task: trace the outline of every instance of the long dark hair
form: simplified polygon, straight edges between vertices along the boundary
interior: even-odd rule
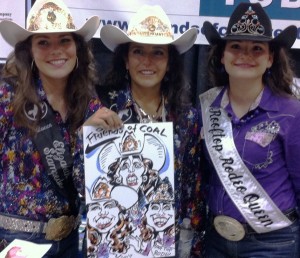
[[[174,114],[174,117],[181,115],[185,107],[189,107],[191,105],[190,98],[190,86],[187,81],[184,75],[183,61],[177,50],[173,45],[169,45],[168,48],[169,54],[169,58],[168,63],[169,69],[164,78],[161,85],[161,90],[167,102],[170,106],[171,114]],[[101,100],[101,92],[105,93],[112,90],[126,90],[128,83],[125,78],[128,77],[126,67],[125,60],[127,59],[129,48],[130,43],[126,43],[118,46],[115,50],[112,62],[112,66],[105,79],[103,84],[97,86],[99,87],[97,90]]]
[[[35,133],[38,123],[33,123],[26,118],[23,109],[25,104],[34,104],[38,106],[39,100],[36,90],[35,82],[39,77],[37,68],[33,63],[31,52],[32,42],[32,37],[30,37],[25,40],[16,44],[14,51],[8,56],[6,63],[2,71],[2,79],[13,86],[14,92],[13,106],[15,121],[18,125],[28,128],[33,133]],[[88,43],[79,35],[72,33],[76,45],[78,61],[78,65],[69,76],[65,93],[65,98],[67,103],[68,119],[71,131],[75,131],[83,122],[85,113],[92,96],[95,95],[94,90],[94,86],[97,79],[94,59]],[[41,114],[41,109],[39,113]]]

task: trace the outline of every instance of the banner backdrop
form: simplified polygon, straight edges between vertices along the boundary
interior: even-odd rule
[[[72,11],[77,19],[76,24],[82,24],[85,19],[93,15],[99,15],[101,20],[100,28],[94,37],[100,37],[99,31],[102,26],[106,24],[112,24],[126,30],[128,25],[127,23],[130,18],[143,4],[147,4],[151,5],[158,4],[166,11],[171,21],[174,30],[175,38],[191,27],[196,27],[199,31],[196,44],[208,44],[201,30],[203,22],[207,20],[213,23],[221,35],[225,35],[228,18],[239,3],[246,0],[174,0],[170,1],[152,0],[112,0],[64,0]],[[293,24],[298,27],[298,36],[293,48],[300,48],[300,0],[249,0],[249,3],[259,2],[265,9],[271,18],[273,26],[273,35],[276,36],[283,29],[289,25]]]
[[[15,22],[20,25],[20,26],[25,27],[26,17],[26,8],[28,1],[24,0],[0,0],[1,1],[0,6],[0,21],[5,20],[10,20]],[[0,61],[6,59],[8,55],[11,51],[12,47],[5,42],[1,36],[0,38]]]

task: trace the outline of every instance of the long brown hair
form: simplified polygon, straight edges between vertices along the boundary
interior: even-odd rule
[[[32,105],[34,104],[39,107],[39,114],[41,114],[39,103],[39,97],[36,91],[35,81],[39,78],[38,70],[34,64],[31,53],[32,41],[32,37],[30,37],[25,40],[16,44],[14,51],[8,56],[6,63],[2,71],[2,79],[6,82],[13,86],[14,90],[13,108],[14,116],[16,124],[29,129],[31,133],[35,133],[38,125],[39,115],[37,122],[33,123],[26,118],[23,110],[25,105],[29,104]],[[79,35],[72,33],[76,45],[78,61],[78,65],[69,76],[65,93],[65,97],[67,105],[68,118],[71,132],[75,131],[83,122],[85,113],[92,96],[95,95],[94,90],[94,85],[97,79],[94,58],[90,49],[89,43],[87,42]]]

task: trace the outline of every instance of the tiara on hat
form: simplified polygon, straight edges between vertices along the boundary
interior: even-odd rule
[[[237,34],[246,33],[263,35],[265,33],[265,29],[263,25],[260,23],[259,18],[255,11],[253,10],[251,6],[250,5],[248,9],[245,13],[237,23],[233,24],[233,25],[230,30],[232,34]]]
[[[297,28],[295,25],[291,25],[286,28],[274,38],[272,36],[272,26],[271,21],[267,14],[263,8],[260,3],[249,3],[243,2],[238,5],[230,16],[225,36],[222,38],[211,22],[205,21],[203,25],[203,32],[208,42],[212,45],[218,44],[223,42],[227,40],[250,40],[255,41],[268,42],[278,46],[281,46],[287,48],[291,48],[295,41],[297,37]]]

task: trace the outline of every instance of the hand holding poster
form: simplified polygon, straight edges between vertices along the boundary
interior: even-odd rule
[[[175,255],[175,235],[174,184],[173,130],[172,123],[132,124],[125,124],[124,128],[113,131],[106,131],[102,129],[89,126],[84,126],[84,145],[87,221],[87,241],[88,257],[166,257]]]

